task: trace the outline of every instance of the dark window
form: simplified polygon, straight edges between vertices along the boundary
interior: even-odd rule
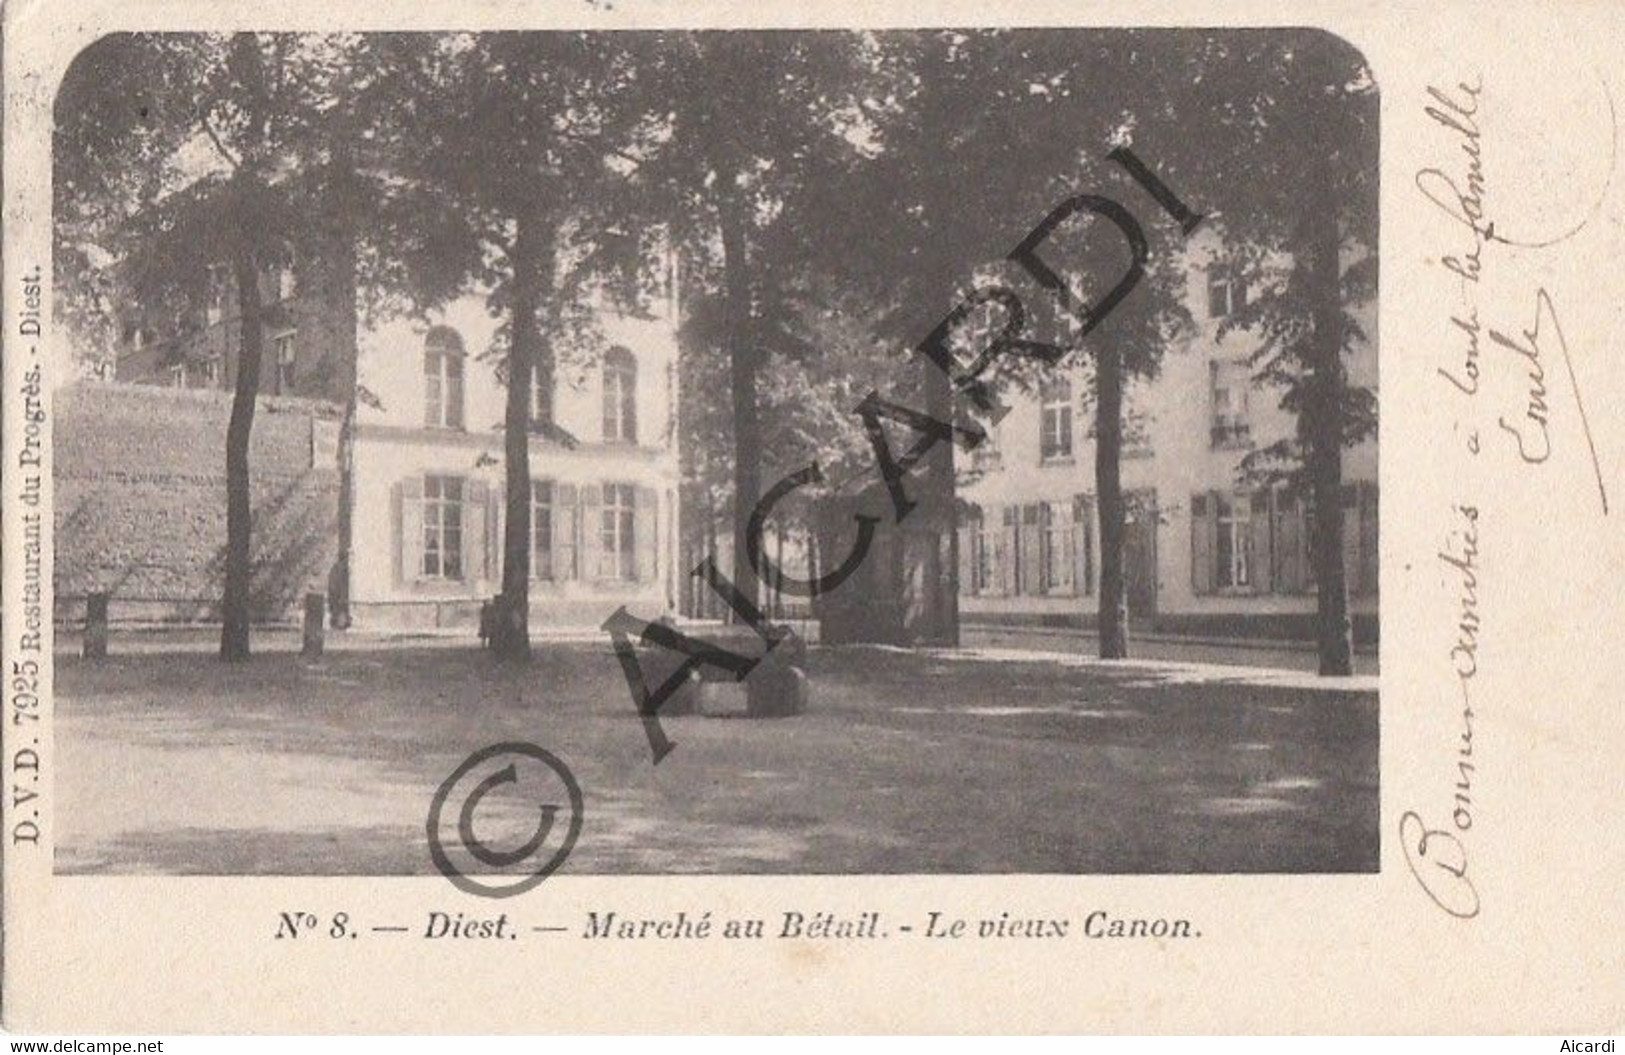
[[[424,362],[425,382],[425,424],[432,428],[460,429],[464,427],[464,347],[458,332],[448,327],[434,327],[429,333],[426,341]]]
[[[1251,585],[1252,536],[1250,516],[1250,500],[1245,496],[1238,498],[1228,495],[1218,495],[1215,499],[1217,527],[1217,560],[1216,565],[1217,585],[1224,588],[1245,588]]]
[[[1208,284],[1209,306],[1209,317],[1215,319],[1224,318],[1241,309],[1246,303],[1246,288],[1241,280],[1224,273],[1215,273],[1210,275]]]
[[[1023,551],[1021,525],[1021,507],[1012,505],[1005,508],[1003,513],[1007,542],[1007,562],[1001,569],[1006,583],[1005,594],[1020,594],[1023,577]]]
[[[462,521],[464,494],[463,480],[457,477],[430,475],[424,479],[423,524],[424,529],[422,574],[426,577],[461,581],[463,575],[463,558]]]
[[[1069,595],[1075,592],[1074,559],[1072,521],[1072,507],[1070,503],[1043,503],[1041,507],[1041,545],[1043,552],[1043,592]]]
[[[995,538],[985,518],[978,516],[974,523],[972,535],[972,558],[971,562],[972,578],[971,591],[980,594],[992,592],[997,581],[997,572]]]
[[[1250,407],[1251,374],[1246,362],[1210,361],[1211,446],[1215,448],[1246,446],[1251,444]]]
[[[631,351],[618,347],[610,350],[606,355],[603,368],[603,435],[606,442],[637,442],[636,391],[637,379],[637,363]]]
[[[603,502],[601,512],[601,541],[599,579],[634,581],[637,577],[637,558],[635,544],[636,488],[630,484],[605,484],[603,488]]]
[[[1069,381],[1063,378],[1046,381],[1041,391],[1041,460],[1064,459],[1072,456],[1072,389]]]
[[[556,578],[553,562],[554,533],[553,526],[554,499],[552,482],[545,480],[532,480],[531,538],[532,544],[531,573],[533,578],[549,580]]]

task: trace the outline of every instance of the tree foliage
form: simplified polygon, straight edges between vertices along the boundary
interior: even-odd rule
[[[136,304],[156,330],[184,330],[222,261],[277,262],[324,238],[350,245],[364,316],[422,312],[477,289],[500,324],[489,357],[508,389],[505,431],[508,510],[504,565],[505,651],[527,652],[530,387],[601,352],[595,309],[606,302],[634,311],[674,280],[684,308],[680,383],[686,492],[732,524],[735,586],[751,597],[756,587],[739,542],[765,476],[820,462],[827,492],[874,471],[856,407],[871,390],[939,417],[988,417],[1001,394],[1032,389],[1054,366],[1006,355],[967,393],[916,348],[969,291],[996,283],[1020,297],[1027,338],[1061,347],[1094,415],[1095,468],[1102,546],[1102,652],[1126,651],[1121,595],[1124,501],[1117,483],[1126,389],[1157,377],[1164,354],[1187,343],[1185,228],[1107,153],[1126,146],[1224,238],[1226,264],[1258,292],[1220,328],[1223,339],[1247,341],[1258,380],[1299,423],[1294,436],[1251,453],[1243,467],[1250,482],[1286,482],[1324,504],[1340,484],[1340,449],[1374,433],[1375,394],[1348,381],[1345,360],[1366,335],[1356,310],[1376,289],[1375,88],[1362,59],[1339,40],[1313,31],[1001,30],[953,31],[145,35],[107,37],[80,56],[58,99],[56,260],[65,319],[102,347],[113,306]],[[1060,203],[1085,192],[1121,202],[1143,227],[1151,249],[1142,280],[1093,332],[1081,336],[1077,310],[1114,286],[1130,263],[1121,233],[1086,211],[1060,224],[1041,249],[1067,290],[1067,305],[1009,260],[1013,247]],[[928,521],[952,541],[958,467],[947,443],[934,447],[912,481]],[[1336,667],[1339,582],[1333,524],[1316,537],[1326,668]],[[956,636],[956,560],[918,575],[937,611],[922,640]],[[984,303],[951,338],[958,373],[970,369],[1008,308]],[[811,487],[782,513],[804,517]]]

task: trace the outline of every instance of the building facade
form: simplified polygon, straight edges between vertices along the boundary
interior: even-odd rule
[[[316,260],[303,267],[269,268],[261,283],[266,338],[260,392],[331,401],[353,421],[348,443],[335,442],[322,456],[333,458],[342,478],[339,553],[327,588],[343,618],[360,628],[476,627],[481,605],[501,588],[504,526],[503,428],[506,394],[492,349],[500,328],[481,292],[470,293],[426,317],[360,322],[355,287]],[[551,377],[537,377],[529,457],[533,483],[530,551],[532,627],[595,627],[621,603],[650,616],[673,608],[678,518],[676,370],[678,305],[671,291],[631,308],[595,295],[592,304],[593,349],[560,362]],[[223,272],[190,326],[165,336],[138,318],[124,324],[116,374],[118,381],[228,390],[235,384],[238,327],[228,272]]]
[[[1278,637],[1309,637],[1316,605],[1310,548],[1312,509],[1281,487],[1248,486],[1238,473],[1245,455],[1295,433],[1295,419],[1280,407],[1280,390],[1256,384],[1249,358],[1260,342],[1242,329],[1220,336],[1220,326],[1249,294],[1224,268],[1215,238],[1200,240],[1190,254],[1186,295],[1195,331],[1165,353],[1156,379],[1131,383],[1126,393],[1122,478],[1128,506],[1125,573],[1131,623],[1164,631]],[[959,531],[960,610],[963,621],[1093,625],[1099,589],[1099,540],[1095,506],[1093,416],[1084,375],[1061,370],[1031,395],[1007,395],[1011,410],[992,431],[991,441],[965,459],[959,495],[965,505]],[[1373,438],[1343,452],[1345,565],[1358,638],[1374,639],[1378,584],[1377,447]],[[1367,336],[1348,361],[1349,384],[1376,389],[1378,377],[1374,304],[1354,310]]]
[[[506,393],[490,360],[477,354],[491,345],[497,327],[480,297],[469,297],[426,320],[400,320],[365,332],[358,341],[364,398],[358,407],[354,451],[354,542],[349,602],[357,625],[424,626],[469,625],[477,621],[480,603],[500,590],[504,523],[503,425]],[[606,344],[601,353],[576,363],[561,362],[551,378],[537,377],[529,457],[532,476],[530,591],[533,626],[596,626],[621,603],[649,615],[675,607],[678,500],[675,304],[655,312],[632,313],[604,308],[596,314]]]

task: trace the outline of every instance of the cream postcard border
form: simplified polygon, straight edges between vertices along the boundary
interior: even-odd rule
[[[4,8],[4,661],[10,681],[23,627],[27,513],[41,514],[44,614],[40,741],[5,713],[7,785],[18,784],[17,750],[38,750],[43,796],[20,807],[4,796],[4,1023],[11,1030],[155,1032],[1232,1031],[1616,1032],[1625,1027],[1625,694],[1612,664],[1625,650],[1625,353],[1625,173],[1614,171],[1625,115],[1625,5],[1594,3],[900,3],[483,3],[428,5],[356,0],[273,0],[252,6],[160,0],[22,0]],[[1381,88],[1381,874],[1344,876],[555,877],[518,902],[526,913],[576,927],[589,910],[773,914],[787,909],[1080,917],[1089,911],[1191,917],[1204,933],[1195,941],[704,943],[614,942],[298,945],[269,941],[282,910],[420,919],[429,909],[486,910],[439,878],[337,879],[62,877],[51,874],[50,508],[50,221],[51,101],[68,61],[96,37],[113,30],[995,26],[1316,26],[1340,35],[1367,55]],[[1461,369],[1466,347],[1450,321],[1464,290],[1446,260],[1472,247],[1473,232],[1419,190],[1417,173],[1439,168],[1465,187],[1460,140],[1427,110],[1460,84],[1480,87],[1485,212],[1505,238],[1547,246],[1489,245],[1471,295],[1485,324],[1512,334],[1534,325],[1540,291],[1561,321],[1573,375],[1549,351],[1545,373],[1554,455],[1541,465],[1522,462],[1499,422],[1523,414],[1527,372],[1504,351],[1482,346],[1483,390],[1466,398],[1438,374]],[[1461,803],[1462,689],[1453,665],[1461,580],[1441,558],[1466,504],[1479,514],[1478,672],[1471,689],[1474,770]],[[1401,828],[1410,810],[1429,828],[1456,832],[1482,909],[1467,921],[1441,911],[1413,875],[1418,828]],[[23,501],[28,378],[37,367],[46,447],[38,506]],[[25,274],[44,273],[43,338],[23,337]],[[43,801],[40,845],[13,845],[14,826]],[[1589,412],[1595,471],[1575,412],[1577,391]],[[1458,832],[1451,815],[1468,808],[1471,828]]]

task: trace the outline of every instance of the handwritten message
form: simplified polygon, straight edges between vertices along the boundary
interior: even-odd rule
[[[1441,137],[1445,160],[1416,172],[1415,188],[1447,218],[1457,240],[1436,258],[1455,290],[1442,328],[1450,340],[1436,374],[1469,463],[1487,455],[1537,470],[1551,464],[1560,451],[1554,440],[1562,419],[1571,413],[1588,455],[1602,514],[1608,514],[1608,499],[1571,354],[1551,291],[1542,286],[1529,292],[1529,306],[1508,308],[1486,292],[1490,269],[1513,255],[1541,251],[1577,234],[1584,224],[1542,242],[1510,238],[1497,224],[1492,182],[1486,170],[1485,129],[1493,126],[1481,77],[1473,76],[1446,88],[1430,87],[1422,109]],[[1423,891],[1445,912],[1460,919],[1477,918],[1483,905],[1469,865],[1475,821],[1475,795],[1483,761],[1475,746],[1475,689],[1486,663],[1481,644],[1486,618],[1483,605],[1484,534],[1492,520],[1484,496],[1472,493],[1471,474],[1457,473],[1459,492],[1449,498],[1448,518],[1436,557],[1444,572],[1451,640],[1444,655],[1455,689],[1448,704],[1454,714],[1445,765],[1445,805],[1404,811],[1398,828],[1406,862]],[[1510,406],[1485,383],[1491,370],[1510,376],[1517,400]]]

